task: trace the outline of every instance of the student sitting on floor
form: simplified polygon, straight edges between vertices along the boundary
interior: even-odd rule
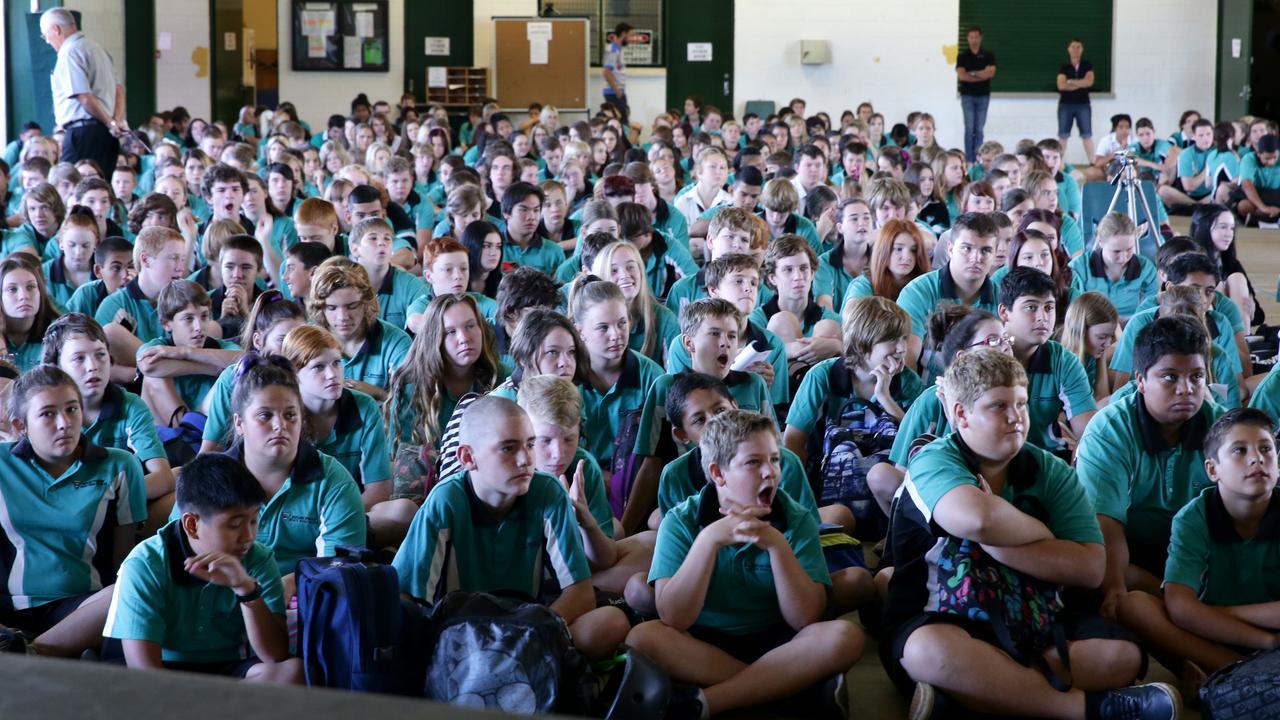
[[[155,304],[161,290],[171,282],[185,277],[187,266],[187,249],[184,239],[177,231],[166,228],[153,227],[144,229],[135,240],[133,255],[137,276],[104,299],[96,311],[95,319],[104,329],[110,341],[113,363],[121,367],[136,367],[136,356],[143,343],[162,337],[164,332]]]
[[[485,319],[491,326],[496,323],[497,305],[495,300],[479,292],[468,291],[471,275],[470,254],[466,246],[452,237],[430,239],[423,244],[422,264],[426,288],[407,307],[407,329],[416,334],[421,331],[426,308],[436,295],[465,293],[473,298]]]
[[[220,454],[199,456],[185,466],[177,489],[178,501],[185,511],[153,536],[136,546],[122,564],[103,635],[121,641],[127,666],[140,669],[171,669],[241,678],[251,681],[301,684],[304,678],[300,659],[290,658],[281,578],[271,550],[256,540],[258,516],[268,497],[244,463]]]
[[[654,587],[659,619],[639,625],[627,636],[627,643],[652,658],[676,680],[697,686],[673,697],[668,717],[695,719],[784,699],[835,676],[824,688],[828,707],[841,699],[843,676],[861,656],[863,637],[858,627],[843,620],[822,621],[829,577],[822,555],[816,524],[810,512],[780,489],[780,442],[772,420],[747,411],[729,410],[711,419],[700,437],[701,469],[711,481],[664,516],[649,578]]]
[[[1131,218],[1115,212],[1108,214],[1097,225],[1094,250],[1071,259],[1072,287],[1079,292],[1098,291],[1108,298],[1124,322],[1135,313],[1145,300],[1158,292],[1158,279],[1155,265],[1137,251],[1137,227]]]
[[[894,560],[881,656],[889,676],[904,693],[914,689],[911,718],[927,718],[944,712],[934,704],[954,701],[967,710],[993,715],[1075,718],[1176,718],[1180,707],[1176,690],[1161,684],[1124,688],[1138,676],[1145,662],[1142,651],[1121,628],[1092,615],[1062,607],[1063,586],[1090,588],[1102,581],[1105,565],[1103,539],[1084,492],[1067,463],[1026,443],[1028,426],[1026,376],[1017,361],[990,348],[960,354],[947,370],[944,383],[956,430],[923,448],[910,462],[907,482],[896,503],[887,551]],[[980,610],[982,593],[1017,593],[1037,610],[1029,615]],[[1070,668],[1070,690],[1061,690],[1066,667]]]
[[[222,328],[222,338],[232,339],[240,335],[245,321],[262,290],[257,283],[263,267],[262,245],[252,236],[240,234],[232,236],[224,240],[216,259],[219,269],[220,286],[211,290],[209,294],[212,318]]]
[[[766,327],[786,345],[789,372],[797,378],[816,363],[840,354],[840,316],[815,299],[814,278],[818,263],[817,255],[800,235],[785,235],[771,241],[765,255],[763,270],[764,279],[775,292],[774,297],[753,310],[750,317],[753,324]]]
[[[722,209],[713,217],[708,227],[705,244],[705,262],[703,270],[680,279],[672,286],[666,300],[667,307],[678,315],[685,305],[692,301],[706,296],[705,267],[713,261],[727,254],[751,252],[754,221],[750,210],[734,207]]]
[[[39,261],[34,255],[14,253],[0,261],[0,307],[4,316],[0,319],[5,351],[20,373],[39,365],[42,353],[42,339],[48,327],[61,314],[48,293]]]
[[[280,291],[286,299],[295,299],[302,305],[308,305],[312,278],[319,265],[332,256],[332,251],[320,243],[312,242],[301,242],[286,250],[285,255],[284,266],[281,272]]]
[[[422,279],[391,264],[392,247],[395,240],[395,233],[390,222],[381,218],[368,218],[355,224],[350,235],[351,257],[368,272],[371,284],[377,289],[379,319],[397,328],[405,328],[408,311],[414,300],[426,292],[427,288]]]
[[[555,478],[535,470],[535,432],[527,414],[513,401],[491,396],[475,400],[462,415],[458,459],[466,470],[437,483],[414,519],[393,563],[399,574],[401,592],[430,603],[455,590],[478,592],[514,590],[537,597],[543,596],[543,554],[550,559],[547,567],[561,591],[549,607],[563,617],[579,649],[593,660],[611,656],[630,628],[624,612],[614,607],[595,608],[589,566],[568,494]]]
[[[1180,510],[1174,517],[1162,599],[1140,592],[1127,593],[1119,602],[1119,617],[1158,652],[1184,660],[1184,693],[1197,692],[1205,674],[1246,657],[1252,650],[1270,650],[1276,643],[1274,614],[1280,594],[1274,580],[1280,570],[1280,517],[1276,511],[1277,458],[1271,418],[1257,409],[1237,409],[1222,415],[1209,430],[1204,449],[1206,473],[1213,484]]]
[[[69,312],[80,312],[92,317],[96,314],[98,308],[106,297],[125,285],[134,276],[133,253],[133,245],[121,237],[106,237],[95,248],[93,260],[93,275],[94,279],[78,287],[65,304],[65,309]]]

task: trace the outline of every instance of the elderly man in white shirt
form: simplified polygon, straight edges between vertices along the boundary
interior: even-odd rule
[[[73,163],[87,159],[97,162],[106,177],[110,177],[119,153],[119,137],[129,130],[124,118],[124,87],[118,82],[111,58],[102,47],[79,32],[73,14],[65,8],[54,8],[43,13],[40,22],[42,37],[58,52],[57,60],[51,80],[55,122],[64,132],[61,161]]]

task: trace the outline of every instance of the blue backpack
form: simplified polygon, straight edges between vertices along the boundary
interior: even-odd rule
[[[422,651],[425,626],[425,610],[414,602],[401,600],[396,569],[379,563],[372,551],[362,548],[339,547],[337,557],[301,559],[296,572],[300,633],[299,650],[304,666],[307,685],[361,691],[397,694],[418,695],[425,664]]]

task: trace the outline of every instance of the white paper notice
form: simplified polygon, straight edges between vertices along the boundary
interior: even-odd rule
[[[373,36],[374,16],[373,12],[356,12],[355,18],[356,35],[362,38]]]
[[[530,22],[527,26],[527,37],[531,42],[539,40],[548,41],[552,39],[553,33],[552,26],[554,25],[550,22]]]
[[[545,40],[530,40],[530,64],[535,65],[544,65],[548,64],[548,49],[549,43]]]
[[[346,36],[344,39],[344,54],[343,67],[350,69],[358,69],[362,67],[362,48],[363,44],[360,37],[355,36]]]
[[[327,49],[326,37],[317,35],[307,36],[308,42],[308,58],[320,58],[325,57]]]
[[[450,54],[450,37],[425,37],[425,55],[432,56],[446,56]]]
[[[713,53],[713,47],[712,43],[687,43],[687,62],[708,62],[712,61]]]
[[[224,35],[224,51],[235,51],[237,48],[237,37],[235,32],[226,32]]]
[[[1242,40],[1239,38],[1232,38],[1231,43],[1231,51],[1233,60],[1241,57],[1242,45]]]
[[[160,32],[157,36],[157,44],[156,46],[158,50],[166,51],[172,49],[172,34],[168,32]]]
[[[434,88],[446,87],[447,83],[447,73],[445,67],[429,67],[427,70],[427,83],[428,87],[436,87]]]
[[[336,33],[336,15],[333,10],[327,11],[302,11],[302,34],[309,36],[313,35],[328,36]]]

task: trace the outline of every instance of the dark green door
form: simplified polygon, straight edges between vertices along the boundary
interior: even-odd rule
[[[243,62],[243,0],[211,0],[211,101],[212,111],[210,121],[223,120],[230,128],[238,119],[239,108],[245,103],[246,93]]]
[[[1219,0],[1219,26],[1215,117],[1231,119],[1242,117],[1248,113],[1250,89],[1250,67],[1252,60],[1252,28],[1254,0]]]
[[[727,113],[733,111],[734,23],[734,0],[699,0],[667,3],[666,32],[667,74],[667,108],[682,109],[685,96],[696,95]],[[705,59],[709,50],[710,60]],[[695,60],[690,61],[691,53]]]

